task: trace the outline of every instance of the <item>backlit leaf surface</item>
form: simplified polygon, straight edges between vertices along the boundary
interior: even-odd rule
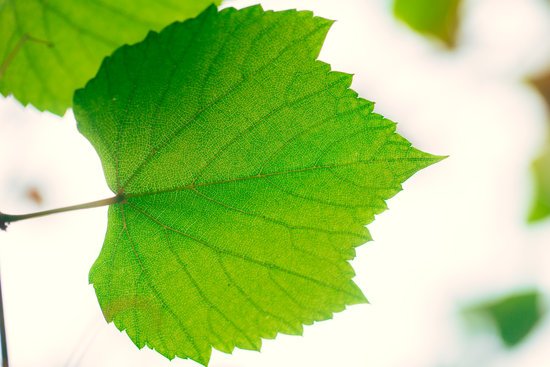
[[[89,275],[106,318],[127,333],[138,347],[148,345],[169,358],[177,356],[207,364],[213,347],[229,353],[236,347],[259,350],[262,338],[273,338],[278,333],[301,334],[303,325],[326,319],[350,305],[367,301],[353,280],[354,272],[348,261],[355,257],[354,248],[371,239],[365,225],[386,208],[385,200],[395,195],[410,175],[440,159],[417,150],[395,132],[395,124],[372,111],[374,106],[350,89],[351,75],[331,71],[329,65],[316,60],[331,22],[303,11],[265,12],[259,7],[218,11],[213,6],[197,18],[169,26],[159,34],[152,33],[140,44],[123,47],[105,60],[96,78],[75,95],[75,113],[81,132],[91,141],[101,158],[109,187],[126,199],[110,207],[108,230],[103,248]]]
[[[30,103],[41,110],[48,110],[62,116],[71,105],[73,93],[95,75],[103,58],[125,43],[133,43],[142,40],[149,30],[159,30],[176,20],[182,20],[195,16],[214,1],[211,0],[60,0],[0,0],[0,94],[6,96],[12,94],[25,105]]]

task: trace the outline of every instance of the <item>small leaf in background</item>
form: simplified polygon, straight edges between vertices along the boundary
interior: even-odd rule
[[[514,347],[523,341],[535,327],[544,314],[544,310],[542,306],[542,297],[540,293],[534,290],[530,290],[509,295],[477,306],[468,310],[468,312],[474,312],[490,319],[495,326],[504,344],[508,347]]]
[[[462,0],[395,0],[393,9],[396,17],[404,22],[417,32],[434,37],[442,41],[449,47],[454,47],[456,40],[456,36],[459,20],[459,11]]]
[[[361,291],[352,280],[354,272],[348,261],[355,257],[355,248],[371,239],[365,225],[386,209],[385,201],[401,190],[401,183],[417,171],[442,159],[419,151],[395,132],[396,124],[373,112],[373,103],[360,98],[350,87],[352,76],[331,70],[328,64],[316,60],[332,21],[299,11],[270,12],[256,6],[241,10],[209,8],[195,19],[171,25],[158,34],[152,32],[142,43],[122,47],[104,62],[97,76],[74,95],[74,110],[80,132],[90,140],[101,158],[108,186],[124,200],[110,207],[108,229],[101,253],[89,273],[105,318],[126,332],[138,347],[149,346],[167,357],[190,358],[206,366],[213,348],[230,353],[235,347],[259,350],[262,338],[274,338],[277,333],[301,334],[303,326],[328,319],[348,305],[367,302]]]
[[[530,222],[536,222],[547,218],[550,214],[550,139],[549,137],[540,155],[533,161],[532,168],[534,183],[534,201],[528,218]]]
[[[530,222],[535,222],[547,218],[550,214],[550,135],[546,141],[541,153],[533,163],[532,168],[534,179],[534,201],[528,218]],[[532,85],[538,90],[545,101],[549,112],[550,113],[550,72],[531,81]]]
[[[31,104],[40,110],[47,110],[62,116],[71,105],[73,93],[95,75],[103,58],[125,43],[132,43],[142,40],[149,30],[159,30],[176,20],[183,20],[196,15],[214,1],[210,0],[154,0],[83,1],[65,0],[9,0],[0,2],[0,94],[7,96],[12,94],[24,105]]]

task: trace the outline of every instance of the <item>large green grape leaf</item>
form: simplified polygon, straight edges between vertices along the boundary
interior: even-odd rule
[[[452,47],[455,43],[456,33],[458,26],[459,11],[461,0],[394,0],[394,12],[395,16],[403,21],[412,28],[418,32],[437,38],[444,42],[447,46]]]
[[[62,116],[71,105],[73,93],[95,75],[103,58],[125,43],[133,43],[142,40],[149,30],[159,30],[176,20],[181,20],[195,16],[213,2],[218,3],[222,0],[119,0],[115,1],[97,0],[0,0],[0,93],[5,96],[12,94],[25,105],[30,103],[41,110],[48,110]]]
[[[534,177],[535,189],[534,187],[535,196],[529,216],[529,221],[534,222],[547,218],[550,214],[550,133],[545,144],[536,160],[533,163],[532,168]],[[538,90],[546,103],[549,112],[550,110],[550,72],[545,75],[542,75],[532,81],[533,86]]]
[[[75,94],[74,109],[80,131],[91,141],[101,158],[108,184],[121,200],[109,208],[109,224],[103,249],[89,274],[105,316],[142,348],[146,344],[169,358],[177,356],[207,364],[213,347],[229,353],[235,348],[260,349],[261,338],[274,338],[277,333],[302,334],[302,325],[331,318],[333,313],[366,300],[352,279],[355,274],[348,261],[355,256],[354,248],[371,239],[365,225],[386,208],[385,200],[395,195],[410,175],[440,159],[412,148],[409,142],[395,133],[395,124],[372,111],[374,106],[350,89],[351,75],[331,71],[329,65],[316,60],[331,22],[303,11],[265,12],[258,6],[241,10],[209,8],[197,18],[169,26],[159,34],[151,33],[142,43],[123,47],[105,60],[97,76]]]

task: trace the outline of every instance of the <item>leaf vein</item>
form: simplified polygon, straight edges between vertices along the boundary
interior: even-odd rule
[[[248,336],[234,321],[230,319],[220,310],[218,306],[211,301],[206,295],[197,282],[191,274],[187,267],[187,265],[179,255],[174,249],[172,243],[168,234],[168,229],[164,227],[164,233],[166,234],[166,238],[170,252],[175,256],[176,260],[185,274],[192,284],[200,296],[203,300],[209,307],[215,311],[233,327],[237,331],[252,345],[256,344]]]
[[[259,266],[269,270],[274,270],[303,279],[324,288],[343,294],[347,295],[353,298],[357,298],[356,295],[333,285],[307,275],[286,268],[273,263],[261,260],[255,259],[249,256],[231,251],[232,250],[225,249],[195,237],[184,231],[172,227],[163,223],[145,211],[134,204],[128,202],[127,204],[139,212],[151,221],[163,227],[164,228],[186,237],[218,254],[233,257]]]
[[[136,247],[137,242],[132,237],[126,224],[127,223],[124,211],[124,205],[120,205],[120,212],[124,226],[123,230],[125,231],[128,239],[132,247],[132,251],[135,259],[139,265],[142,272],[146,273],[146,283],[158,300],[162,308],[165,309],[174,320],[189,341],[198,356],[202,356],[193,336],[183,322],[162,296],[151,281],[146,268]]]
[[[157,155],[159,151],[169,146],[170,142],[177,138],[182,132],[205,113],[211,109],[241,88],[246,82],[250,81],[252,77],[265,70],[274,63],[281,57],[291,48],[305,41],[319,31],[324,26],[317,26],[314,30],[298,40],[292,42],[285,46],[281,52],[261,67],[256,70],[242,79],[233,86],[225,93],[211,103],[201,109],[194,115],[186,121],[173,133],[160,143],[160,145],[153,149],[141,163],[137,167],[133,173],[131,174],[123,185],[123,187],[127,187],[141,172],[146,166],[152,162],[153,158]]]

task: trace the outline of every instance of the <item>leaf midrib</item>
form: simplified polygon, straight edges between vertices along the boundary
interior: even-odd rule
[[[298,169],[274,172],[270,173],[253,175],[240,177],[224,180],[219,180],[201,183],[194,183],[162,190],[149,191],[133,193],[124,192],[125,198],[135,198],[160,194],[173,192],[184,191],[188,190],[193,191],[200,187],[204,187],[227,184],[242,181],[254,180],[277,176],[297,173],[308,172],[319,170],[345,167],[357,164],[362,164],[380,162],[396,162],[405,160],[410,161],[430,162],[434,160],[433,158],[411,157],[406,158],[376,159],[361,160],[339,164],[325,165],[320,165]]]

